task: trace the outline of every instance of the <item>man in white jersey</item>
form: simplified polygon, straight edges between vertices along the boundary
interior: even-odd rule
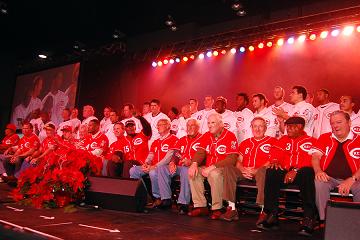
[[[325,89],[319,89],[316,94],[316,98],[319,103],[319,106],[315,109],[317,109],[317,113],[315,115],[315,124],[313,137],[318,138],[319,138],[320,135],[324,133],[331,132],[330,119],[330,114],[335,111],[340,109],[339,108],[339,104],[330,101],[329,95],[329,91]]]
[[[268,101],[265,95],[261,93],[257,93],[259,94],[254,94],[252,98],[252,103],[255,110],[254,113],[254,117],[260,117],[264,119],[266,123],[267,127],[267,129],[265,133],[266,136],[275,137],[280,137],[276,135],[279,133],[279,122],[276,115],[274,114],[272,109],[267,107]]]
[[[209,96],[205,96],[204,101],[204,109],[192,114],[192,118],[193,118],[199,121],[200,125],[200,130],[198,131],[202,134],[208,131],[207,120],[207,116],[208,118],[209,114],[216,112],[215,111],[213,108],[214,100],[212,96],[208,95]]]
[[[308,104],[305,100],[307,96],[307,90],[302,86],[294,86],[291,93],[290,94],[290,100],[294,105],[290,112],[288,113],[281,109],[273,109],[274,113],[281,119],[280,124],[280,129],[283,134],[285,129],[284,121],[293,116],[297,116],[302,117],[305,119],[305,125],[304,130],[307,134],[309,136],[313,136],[314,126],[314,117],[316,113],[316,109],[309,103]]]
[[[193,98],[191,98],[190,100],[189,98],[189,103],[191,115],[197,113],[198,111],[198,100]]]
[[[167,115],[170,119],[171,123],[170,133],[176,135],[178,131],[179,123],[179,110],[175,107],[171,107]]]
[[[142,128],[142,125],[139,119],[135,117],[134,118],[134,113],[135,109],[134,105],[130,103],[125,103],[123,107],[123,117],[124,117],[122,121],[121,121],[124,125],[125,126],[126,121],[131,120],[133,120],[135,123],[136,129],[136,133],[137,133],[141,132]],[[126,132],[125,135],[126,137]]]
[[[187,122],[191,117],[190,105],[184,105],[181,109],[181,115],[178,120],[179,120],[178,129],[177,134],[176,132],[176,137],[180,139],[181,138],[187,135]]]
[[[151,126],[152,131],[152,135],[149,141],[149,147],[150,147],[154,140],[158,138],[160,136],[157,129],[157,124],[160,119],[166,119],[170,121],[169,117],[165,114],[160,111],[161,109],[161,105],[160,100],[156,99],[152,99],[150,103],[150,108],[151,112],[145,115],[144,118],[148,121]]]
[[[81,122],[78,118],[78,110],[77,108],[73,108],[71,111],[71,113],[70,120],[73,132],[75,134],[77,133],[81,124]]]
[[[103,116],[103,118],[100,122],[100,131],[103,133],[105,133],[105,130],[108,129],[108,125],[112,124],[111,123],[110,118],[110,113],[112,110],[112,108],[108,106],[106,106],[103,111],[104,118]]]
[[[83,118],[84,118],[81,124],[82,125],[88,125],[89,122],[94,119],[98,119],[94,116],[95,112],[94,108],[90,105],[87,105],[83,107]]]
[[[150,113],[150,102],[145,102],[143,103],[142,112],[142,116],[144,116],[149,113]]]
[[[253,118],[253,112],[249,109],[247,107],[249,103],[249,98],[247,94],[245,93],[238,93],[236,97],[237,110],[233,113],[236,118],[237,122],[236,121],[237,132],[236,136],[238,140],[239,144],[243,141],[251,137],[252,137],[251,124],[251,122]]]
[[[349,114],[351,122],[351,128],[352,132],[357,133],[355,134],[360,134],[360,115],[355,113],[353,110],[355,104],[353,101],[353,100],[352,96],[346,95],[340,97],[340,103],[339,105],[341,110]]]
[[[63,135],[63,131],[62,130],[64,126],[68,126],[72,127],[72,124],[70,120],[70,116],[71,114],[70,109],[66,108],[65,108],[62,113],[63,122],[61,122],[57,128],[57,134],[61,137]]]
[[[119,118],[117,112],[114,110],[113,109],[110,113],[109,117],[111,124],[108,124],[106,129],[105,130],[104,134],[105,134],[109,141],[109,146],[113,143],[117,141],[117,138],[114,132],[114,126],[116,122],[117,122]]]

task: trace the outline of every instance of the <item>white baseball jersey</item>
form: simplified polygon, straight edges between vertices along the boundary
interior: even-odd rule
[[[251,122],[254,116],[253,112],[249,109],[248,108],[244,108],[244,109],[240,111],[234,112],[234,116],[236,117],[237,123],[236,121],[237,132],[236,136],[238,140],[239,143],[251,137],[252,137],[251,124]]]
[[[97,121],[97,117],[93,116],[91,116],[87,118],[82,121],[81,125],[88,125],[91,120],[96,119]]]
[[[225,128],[230,131],[236,135],[237,130],[236,125],[237,122],[236,117],[235,117],[233,112],[229,110],[225,110],[225,112],[221,114],[223,123]],[[208,128],[207,126],[207,130],[208,132]],[[206,121],[207,123],[207,118]]]
[[[106,118],[104,117],[100,122],[100,131],[103,133],[105,133],[105,131],[111,123],[110,118]]]
[[[209,114],[214,113],[215,113],[215,110],[213,109],[208,110],[204,109],[192,114],[192,116],[191,117],[195,119],[199,122],[200,126],[199,132],[202,134],[208,131],[207,119]]]
[[[58,90],[56,94],[55,95],[50,92],[46,95],[42,101],[42,105],[44,105],[49,97],[53,99],[53,104],[51,110],[51,121],[55,123],[55,125],[57,125],[62,122],[62,113],[64,109],[65,109],[69,99],[68,100],[68,96],[63,92],[59,90]]]
[[[129,118],[127,118],[122,120],[121,122],[125,125],[126,121],[131,120],[133,120],[135,123],[136,128],[135,131],[136,133],[140,133],[141,132],[143,128],[141,123],[139,119],[133,116]],[[126,137],[126,133],[125,131],[125,135]]]
[[[168,122],[171,122],[169,117],[165,114],[161,112],[160,112],[155,116],[153,116],[152,113],[149,113],[144,116],[144,118],[148,121],[151,126],[152,131],[152,135],[149,141],[149,147],[150,147],[152,143],[155,139],[159,138],[160,134],[158,132],[157,128],[157,124],[160,119],[166,119],[170,121]]]
[[[32,119],[31,118],[30,122],[33,126],[33,133],[36,134],[36,130],[38,130],[38,134],[41,131],[44,125],[44,124],[41,118],[39,117],[40,118]]]
[[[265,135],[272,137],[276,137],[277,133],[279,133],[279,123],[277,119],[277,116],[273,113],[272,108],[268,107],[265,107],[264,109],[259,112],[254,112],[254,118],[256,117],[260,117],[264,119],[266,123],[267,127],[267,131],[266,129]]]
[[[189,118],[185,119],[184,117],[180,117],[178,120],[178,130],[176,134],[176,137],[179,139],[185,136],[187,136],[187,124],[188,120],[192,119],[194,118]]]
[[[177,135],[176,134],[178,131],[179,123],[179,119],[175,118],[177,119],[173,119],[171,123],[171,127],[170,129],[173,133],[173,134]]]
[[[276,104],[271,105],[269,108],[273,109],[274,108],[281,108],[287,113],[289,113],[294,106],[294,105],[291,104],[286,102],[283,102],[281,105],[277,106],[274,105]]]
[[[64,121],[60,123],[57,129],[57,134],[61,137],[63,134],[64,133],[60,130],[65,126],[70,126],[74,131],[74,127],[72,125],[72,121],[70,120],[66,120],[68,121]]]
[[[109,146],[114,142],[118,141],[117,140],[117,138],[114,133],[113,129],[115,124],[113,123],[111,123],[106,126],[107,127],[104,132],[104,133],[108,139],[109,141]]]
[[[351,128],[352,132],[357,133],[355,134],[360,134],[360,115],[355,113],[356,112],[352,112],[350,115],[351,123]]]
[[[318,138],[319,138],[320,135],[324,133],[331,132],[330,119],[330,114],[335,111],[340,109],[339,104],[331,102],[328,103],[323,105],[321,105],[316,108],[317,112],[315,115],[314,120],[315,118],[315,124],[313,137]]]
[[[313,136],[314,126],[314,118],[317,110],[315,109],[313,105],[304,101],[301,101],[294,105],[290,112],[287,114],[290,116],[296,116],[303,117],[305,120],[305,126],[304,130],[307,134],[309,136]]]

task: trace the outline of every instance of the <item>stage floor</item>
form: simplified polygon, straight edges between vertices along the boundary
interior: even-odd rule
[[[0,183],[0,220],[45,233],[61,239],[84,239],[88,240],[97,239],[190,239],[196,240],[199,239],[210,239],[273,240],[292,239],[290,240],[303,239],[323,239],[323,232],[317,231],[312,238],[297,236],[298,223],[293,221],[281,221],[281,228],[279,231],[265,232],[258,231],[255,226],[257,216],[246,214],[241,216],[239,221],[230,223],[216,220],[211,220],[205,217],[193,218],[186,216],[178,216],[176,210],[152,210],[146,214],[121,212],[108,210],[77,207],[74,212],[65,212],[64,209],[37,209],[30,207],[15,204],[8,199],[10,189],[4,183]]]

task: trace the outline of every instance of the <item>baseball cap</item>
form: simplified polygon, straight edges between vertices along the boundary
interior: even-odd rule
[[[48,124],[45,124],[43,128],[46,129],[51,129],[55,130],[55,125],[51,123],[46,123]]]
[[[16,127],[14,124],[7,124],[6,127],[6,129],[10,129],[11,130],[16,131],[17,128]]]
[[[221,101],[225,103],[226,105],[227,103],[227,99],[226,98],[222,96],[218,96],[216,99],[216,101]]]
[[[62,131],[67,131],[72,132],[72,127],[68,125],[66,125],[62,127],[61,130]]]
[[[305,119],[301,117],[291,117],[285,121],[285,124],[289,125],[290,124],[300,124],[304,126],[305,124]]]
[[[125,127],[131,125],[135,125],[135,121],[130,119],[131,120],[127,120],[125,123]]]

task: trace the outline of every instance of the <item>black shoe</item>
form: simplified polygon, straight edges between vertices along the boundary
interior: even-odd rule
[[[172,200],[170,199],[163,199],[161,202],[161,204],[159,206],[160,209],[168,209],[172,207]]]
[[[264,220],[260,222],[257,224],[257,228],[268,231],[269,230],[278,230],[279,228],[279,222],[277,214],[272,213],[267,215],[266,215]]]
[[[178,211],[179,215],[187,215],[187,214],[189,211],[188,205],[184,204],[179,204],[179,209]]]
[[[299,231],[298,232],[299,235],[311,237],[314,230],[315,222],[316,221],[312,218],[306,217],[303,220],[302,225]]]

